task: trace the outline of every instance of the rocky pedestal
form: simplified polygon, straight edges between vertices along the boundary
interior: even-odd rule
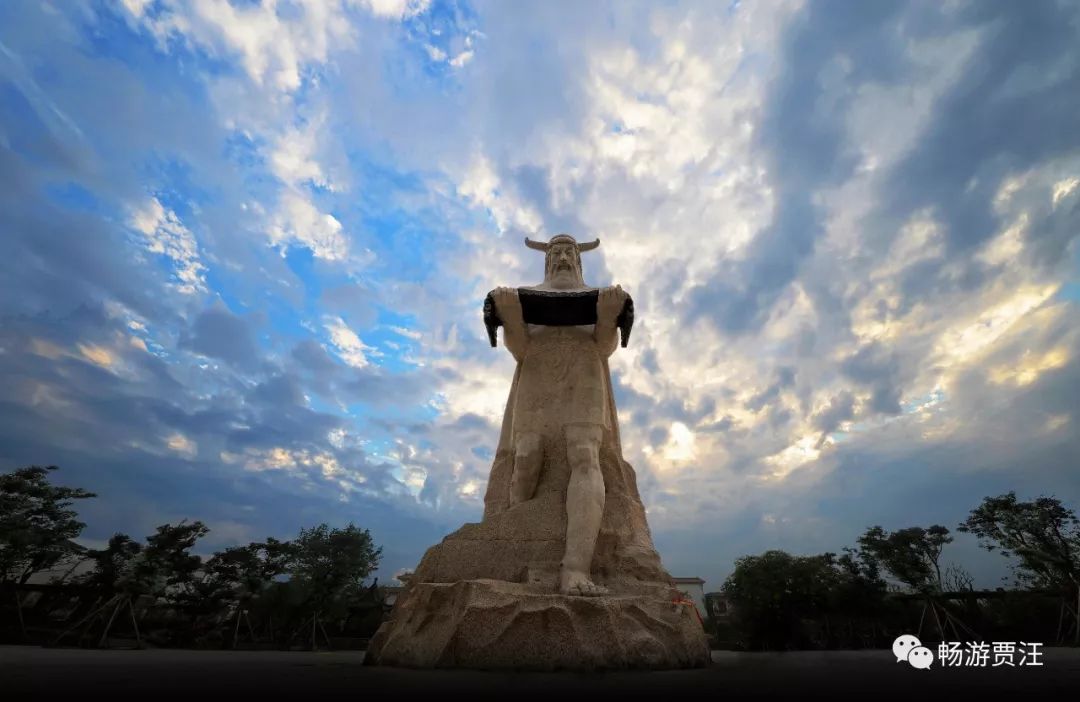
[[[691,608],[660,597],[638,595],[591,597],[539,594],[528,585],[491,580],[468,580],[450,584],[421,582],[410,587],[408,597],[394,608],[393,619],[380,629],[366,655],[379,664],[409,667],[452,667],[533,670],[593,670],[639,668],[658,669],[696,667],[708,664],[709,652],[703,641],[701,626]]]

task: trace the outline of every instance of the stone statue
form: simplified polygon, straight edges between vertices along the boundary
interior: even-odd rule
[[[607,359],[618,346],[617,319],[629,297],[619,285],[598,291],[595,326],[552,326],[529,324],[525,322],[517,288],[499,287],[491,294],[498,314],[504,325],[504,344],[519,364],[508,405],[514,456],[509,506],[532,499],[543,463],[544,448],[556,436],[564,440],[570,472],[566,501],[566,546],[560,569],[559,589],[563,594],[593,596],[607,594],[608,590],[591,581],[590,570],[605,503],[605,485],[599,462],[600,448],[605,433],[612,434],[616,422]],[[570,235],[557,235],[547,245],[525,240],[528,246],[545,252],[545,278],[541,284],[524,290],[569,293],[596,290],[584,284],[580,253],[595,248],[599,242],[579,246]]]
[[[485,496],[483,521],[465,525],[427,551],[368,648],[366,664],[420,667],[505,667],[528,669],[672,668],[708,665],[710,657],[700,619],[676,589],[653,546],[633,469],[623,458],[608,362],[620,341],[626,346],[633,318],[632,300],[620,286],[598,289],[585,285],[580,254],[598,247],[599,241],[582,244],[562,233],[544,244],[526,239],[527,246],[545,253],[545,275],[541,285],[493,289],[485,303],[484,317],[493,346],[498,325],[503,327],[503,344],[517,361]]]

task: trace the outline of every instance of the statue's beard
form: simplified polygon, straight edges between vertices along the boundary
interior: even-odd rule
[[[580,268],[573,265],[560,265],[556,263],[548,266],[546,271],[545,282],[555,287],[583,287],[584,283]]]

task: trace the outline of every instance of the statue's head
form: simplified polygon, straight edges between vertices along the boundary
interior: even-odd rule
[[[579,245],[574,238],[567,234],[560,234],[553,237],[546,243],[533,241],[527,237],[525,241],[528,247],[545,252],[545,282],[555,287],[567,287],[584,286],[580,254],[596,248],[599,244],[599,239]]]

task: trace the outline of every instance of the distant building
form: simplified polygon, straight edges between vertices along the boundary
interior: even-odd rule
[[[721,622],[727,620],[731,615],[731,607],[727,597],[723,592],[711,592],[705,594],[705,603],[706,611],[711,619],[716,622]]]
[[[399,594],[404,590],[404,586],[381,586],[380,588],[383,598],[383,604],[388,609],[394,605]]]
[[[673,577],[673,581],[677,589],[690,599],[695,605],[701,617],[706,617],[705,598],[703,587],[706,581],[698,577]]]

